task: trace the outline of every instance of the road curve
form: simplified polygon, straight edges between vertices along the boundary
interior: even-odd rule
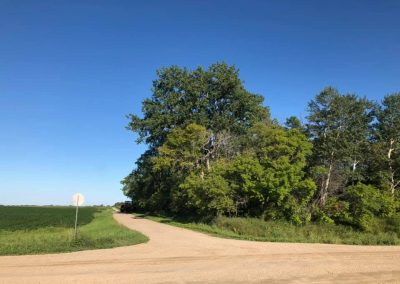
[[[113,218],[129,228],[137,230],[147,235],[151,239],[148,243],[125,247],[68,253],[28,256],[0,256],[0,283],[168,283],[400,283],[400,247],[378,246],[362,246],[257,242],[223,239],[139,218],[134,218],[130,215],[116,213]]]

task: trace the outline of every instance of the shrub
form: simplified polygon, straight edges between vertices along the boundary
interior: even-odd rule
[[[353,217],[350,213],[349,208],[350,204],[348,201],[342,200],[336,197],[330,197],[327,201],[322,211],[323,211],[327,218],[334,220],[335,223],[342,224],[353,224]]]
[[[201,216],[216,216],[235,211],[234,210],[234,203],[232,199],[232,194],[228,184],[222,177],[216,174],[211,173],[204,178],[191,174],[179,187],[179,189],[186,197],[190,207],[193,207],[197,214]]]
[[[335,222],[332,218],[328,216],[326,212],[319,207],[318,206],[314,206],[312,209],[312,221],[313,221],[319,224],[334,224]]]
[[[393,207],[391,199],[382,194],[379,190],[371,185],[367,185],[360,183],[356,185],[347,188],[343,198],[349,205],[348,211],[354,225],[364,230],[370,230],[373,222],[374,216],[390,216],[392,213],[394,207]]]

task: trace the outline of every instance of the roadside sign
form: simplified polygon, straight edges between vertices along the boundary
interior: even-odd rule
[[[84,203],[84,199],[85,200],[83,195],[79,193],[75,193],[72,198],[73,204],[75,206],[76,206],[75,226],[74,235],[74,239],[76,239],[77,235],[77,228],[78,214],[78,210],[79,206],[80,206]]]
[[[84,196],[80,193],[75,193],[72,198],[73,204],[75,206],[81,206],[84,202],[85,201]]]

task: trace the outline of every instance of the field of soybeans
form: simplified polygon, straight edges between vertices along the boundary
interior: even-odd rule
[[[112,209],[104,207],[83,207],[79,208],[78,228],[78,234],[76,239],[74,239],[75,207],[70,207],[50,206],[46,207],[34,206],[0,206],[0,255],[42,254],[46,253],[67,252],[92,249],[108,248],[135,244],[148,241],[147,237],[139,233],[128,229],[117,223],[112,216]]]

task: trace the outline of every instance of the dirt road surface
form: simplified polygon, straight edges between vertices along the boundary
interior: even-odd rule
[[[331,245],[316,244],[269,243],[222,239],[144,219],[134,218],[130,215],[114,214],[115,219],[126,226],[144,233],[151,239],[148,243],[133,246],[110,249],[86,251],[70,253],[29,256],[0,256],[0,283],[162,283],[400,283],[400,247]]]

